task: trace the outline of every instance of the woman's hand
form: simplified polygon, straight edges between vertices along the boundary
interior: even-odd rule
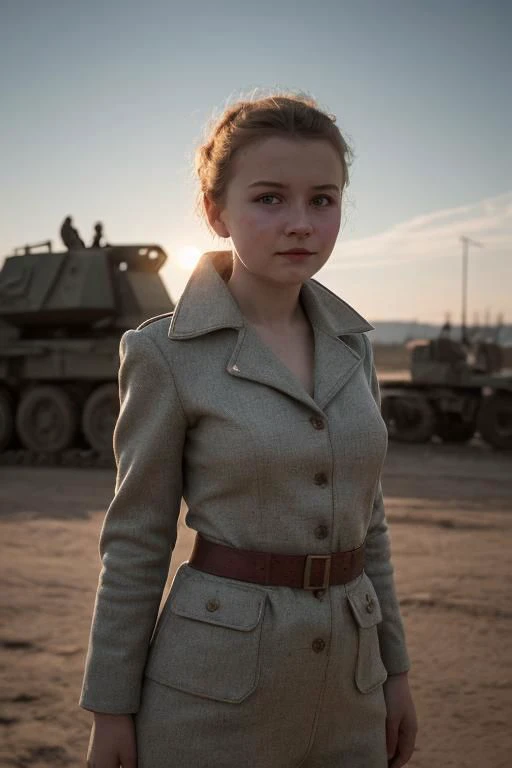
[[[387,752],[389,760],[389,768],[399,768],[407,764],[413,754],[418,727],[415,708],[409,688],[407,672],[399,674],[390,675],[383,685],[387,711],[386,730]]]
[[[87,768],[137,768],[137,756],[134,720],[132,714],[120,714],[116,715],[96,712],[94,716],[87,755]]]

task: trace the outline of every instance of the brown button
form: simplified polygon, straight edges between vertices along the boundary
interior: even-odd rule
[[[320,638],[316,638],[312,643],[312,648],[314,652],[318,653],[324,650],[325,646],[325,641]]]
[[[326,593],[326,590],[324,589],[316,589],[318,590],[314,590],[313,593],[314,597],[318,599],[318,600],[322,600]]]
[[[314,533],[316,538],[320,539],[324,539],[328,536],[329,530],[327,526],[325,525],[319,525],[315,528]]]
[[[366,601],[366,609],[368,613],[372,613],[374,611],[375,603],[374,599],[367,592],[365,597]]]
[[[314,483],[319,486],[323,486],[327,485],[328,479],[326,473],[323,472],[319,472],[314,475]]]
[[[311,416],[310,421],[313,427],[317,430],[322,430],[325,428],[325,424],[324,420],[320,417],[316,416]]]
[[[211,599],[206,603],[206,607],[208,611],[213,612],[217,610],[220,606],[220,604],[218,600],[214,599]]]

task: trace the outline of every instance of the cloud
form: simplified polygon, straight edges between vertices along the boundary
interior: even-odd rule
[[[451,257],[461,252],[460,236],[464,235],[483,244],[486,254],[512,252],[512,191],[495,197],[484,199],[476,203],[437,211],[430,214],[418,216],[398,224],[383,232],[369,237],[346,241],[337,247],[323,271],[332,272],[348,269],[405,264]]]

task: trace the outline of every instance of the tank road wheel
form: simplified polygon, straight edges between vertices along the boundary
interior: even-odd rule
[[[442,441],[446,443],[462,444],[470,441],[474,436],[476,429],[476,420],[463,421],[458,414],[439,413],[438,416],[435,431]]]
[[[14,430],[13,403],[11,398],[7,392],[0,389],[0,452],[6,449],[10,443],[13,436]]]
[[[436,423],[434,410],[426,398],[419,395],[405,395],[384,397],[382,405],[382,414],[387,426],[390,439],[408,443],[423,443],[429,441],[434,433]]]
[[[512,449],[512,394],[496,393],[484,398],[480,411],[478,421],[478,429],[483,439],[495,448],[505,450]]]
[[[24,447],[30,450],[56,453],[64,450],[72,445],[76,433],[77,421],[75,408],[71,399],[65,391],[55,386],[48,385],[35,387],[26,392],[21,398],[16,417],[16,426],[19,438]]]
[[[114,384],[105,384],[98,387],[91,393],[86,401],[82,417],[82,429],[89,446],[101,454],[112,453],[113,449],[113,433],[119,409],[119,400],[118,387]]]

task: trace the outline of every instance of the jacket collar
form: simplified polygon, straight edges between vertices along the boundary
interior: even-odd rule
[[[182,339],[191,338],[224,328],[242,329],[246,324],[245,319],[238,305],[225,284],[231,272],[232,255],[230,251],[212,251],[204,253],[194,270],[174,311],[168,333],[169,338]],[[369,323],[349,305],[316,280],[310,279],[302,285],[301,294],[304,308],[312,325],[330,335],[337,337],[351,333],[359,333],[373,330],[373,326]]]

